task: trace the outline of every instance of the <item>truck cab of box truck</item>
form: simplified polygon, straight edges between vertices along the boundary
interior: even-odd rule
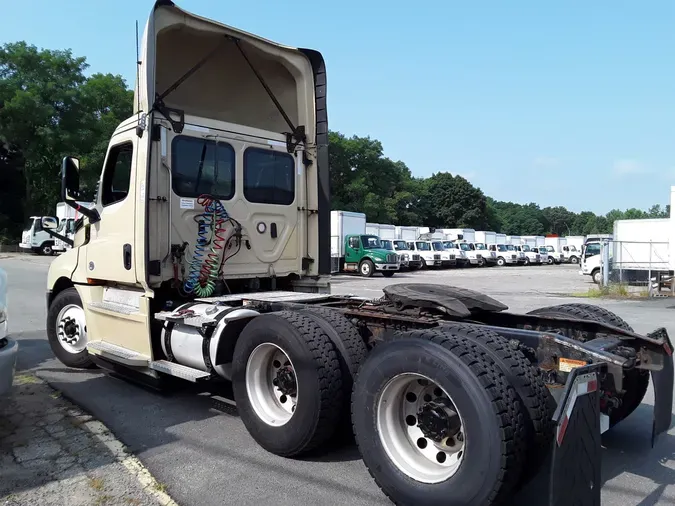
[[[514,248],[519,252],[523,254],[524,260],[525,265],[541,265],[541,258],[539,254],[533,251],[529,244],[521,244],[519,245],[514,245]]]
[[[395,252],[399,255],[400,259],[401,268],[414,270],[422,267],[422,262],[420,254],[410,249],[407,242],[401,239],[396,239],[391,241]]]
[[[42,226],[42,216],[31,216],[27,221],[22,232],[22,237],[19,246],[21,250],[33,252],[42,255],[53,255],[54,251],[53,247],[55,242],[54,237],[49,234]]]
[[[540,246],[542,247],[536,247],[532,248],[532,252],[539,254],[541,264],[553,264],[554,262],[553,257],[549,257],[548,251],[546,247]]]
[[[444,248],[449,251],[453,253],[455,257],[457,266],[461,267],[465,267],[469,264],[469,260],[465,251],[463,251],[455,241],[445,240],[443,243]]]
[[[495,254],[497,259],[497,266],[513,265],[517,265],[518,261],[518,255],[514,248],[509,249],[508,245],[499,243],[501,244],[493,244],[489,245],[489,250]]]
[[[442,265],[441,252],[435,252],[430,241],[420,240],[416,240],[414,241],[408,241],[408,245],[409,249],[420,255],[420,258],[422,262],[422,267],[441,267]]]
[[[392,277],[400,268],[399,258],[393,248],[390,250],[386,249],[378,237],[373,235],[364,234],[360,235],[346,235],[344,244],[345,256],[343,268],[344,272],[358,272],[361,276],[370,277],[376,272],[380,272],[386,277]]]
[[[602,258],[602,245],[601,241],[591,241],[584,244],[582,248],[579,274],[591,276],[592,280],[598,285],[602,284],[602,274],[601,270]]]
[[[456,266],[457,262],[455,254],[453,251],[446,248],[441,240],[432,240],[431,243],[433,251],[441,254],[441,266],[447,268],[447,267]]]

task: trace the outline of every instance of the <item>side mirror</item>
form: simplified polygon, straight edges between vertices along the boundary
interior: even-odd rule
[[[80,205],[77,201],[80,197],[79,159],[72,157],[64,157],[62,163],[62,184],[61,195],[62,201],[89,219],[90,223],[95,223],[101,219],[96,209],[89,209]]]
[[[59,222],[58,218],[49,216],[43,216],[41,219],[41,225],[44,230],[54,230],[58,228]]]
[[[62,201],[66,202],[78,200],[80,188],[79,171],[79,159],[72,157],[64,157],[62,164],[62,189],[61,193]]]

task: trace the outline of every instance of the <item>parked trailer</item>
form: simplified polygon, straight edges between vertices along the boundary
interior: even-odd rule
[[[652,437],[667,431],[671,422],[674,377],[671,340],[663,327],[647,335],[636,334],[620,317],[598,307],[578,303],[547,307],[524,314],[514,313],[497,300],[474,291],[442,285],[400,284],[385,286],[383,296],[374,300],[330,294],[331,237],[326,113],[325,65],[318,51],[291,48],[191,14],[164,0],[155,3],[142,40],[134,115],[116,129],[109,144],[105,168],[95,209],[83,210],[85,225],[76,232],[76,246],[49,265],[46,332],[54,355],[69,368],[100,367],[161,388],[177,379],[198,383],[230,381],[240,420],[260,446],[279,456],[293,457],[326,448],[336,435],[353,431],[364,464],[385,494],[396,504],[417,506],[455,504],[493,505],[510,502],[516,489],[550,464],[548,504],[600,504],[600,434],[629,416],[644,398],[651,375],[654,385]],[[186,151],[214,154],[227,143],[250,162],[234,171],[237,189],[244,187],[243,171],[274,168],[277,192],[249,177],[246,207],[204,193],[198,200],[189,196],[198,175],[181,167]],[[62,168],[62,193],[66,202],[79,193],[78,161],[66,156]],[[171,115],[157,98],[160,90],[172,89],[172,79],[198,63],[202,67],[182,80],[180,95],[173,97]],[[106,184],[122,164],[132,177],[126,194]],[[205,236],[212,238],[211,254],[199,257]],[[165,158],[141,155],[160,152],[160,145],[172,146]],[[205,45],[218,48],[209,62],[203,62]],[[277,101],[270,87],[259,85],[263,76],[273,82]],[[241,64],[242,53],[253,57]]]

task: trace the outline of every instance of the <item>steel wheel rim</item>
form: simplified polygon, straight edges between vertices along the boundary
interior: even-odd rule
[[[413,373],[404,373],[392,378],[384,387],[377,401],[377,426],[380,440],[390,460],[402,472],[416,481],[431,484],[443,482],[455,475],[463,462],[466,439],[463,422],[448,393],[424,375]],[[455,410],[460,424],[459,432],[452,437],[446,438],[439,442],[425,435],[419,425],[419,415],[423,406],[441,398]]]
[[[364,262],[361,266],[361,273],[365,275],[368,275],[370,272],[370,267],[367,262]]]
[[[298,394],[297,382],[295,378],[295,369],[288,355],[277,345],[270,343],[264,343],[257,346],[249,357],[246,369],[246,387],[249,400],[257,416],[265,423],[271,426],[278,427],[285,425],[292,417],[296,409]],[[286,382],[289,372],[292,373],[295,392],[290,392]],[[279,382],[281,376],[281,385]]]
[[[57,338],[62,348],[69,353],[74,354],[80,353],[86,349],[87,341],[87,330],[84,311],[80,306],[74,304],[70,304],[63,307],[59,312],[57,319]]]

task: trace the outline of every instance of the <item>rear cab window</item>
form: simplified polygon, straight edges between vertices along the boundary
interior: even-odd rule
[[[221,200],[229,200],[234,196],[235,188],[235,152],[232,146],[226,142],[185,136],[177,136],[172,142],[172,190],[178,197],[196,198],[205,193]]]
[[[244,153],[244,197],[248,202],[275,205],[291,205],[295,200],[295,158],[288,154],[267,149],[248,147]]]

